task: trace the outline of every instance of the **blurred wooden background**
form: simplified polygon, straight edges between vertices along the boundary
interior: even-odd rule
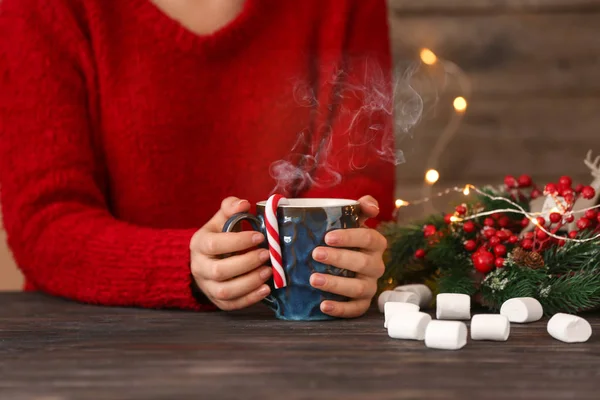
[[[506,174],[531,174],[534,180],[544,183],[566,174],[583,183],[591,183],[589,171],[582,162],[590,148],[600,155],[600,0],[389,0],[394,55],[399,62],[411,57],[418,61],[420,49],[428,48],[441,58],[455,64],[465,73],[471,89],[467,98],[468,108],[453,139],[448,144],[434,165],[441,175],[432,192],[470,183],[479,185],[501,183]],[[398,168],[398,197],[408,200],[421,197],[424,173],[429,167],[427,158],[453,113],[452,98],[463,94],[450,77],[445,92],[440,94],[435,108],[430,96],[426,99],[425,114],[419,126],[399,145],[405,154],[406,162]],[[419,67],[419,76],[439,76],[440,65]],[[421,208],[403,210],[401,217],[408,218],[420,213]],[[436,201],[438,209],[446,204],[447,198]]]
[[[453,63],[464,72],[471,89],[467,97],[468,107],[455,135],[435,163],[441,179],[434,187],[434,191],[470,183],[476,184],[501,183],[505,174],[528,173],[541,182],[556,179],[565,173],[586,184],[592,179],[582,161],[589,148],[600,154],[600,0],[388,0],[394,56],[404,66],[418,61],[421,48],[428,48],[441,58]],[[398,167],[398,197],[409,200],[421,197],[424,172],[429,168],[428,159],[432,149],[453,114],[452,99],[463,94],[453,78],[439,80],[444,75],[440,64],[430,66],[420,66],[414,73],[418,88],[424,91],[425,111],[422,121],[399,145],[405,154],[406,162]],[[21,279],[4,244],[4,233],[0,230],[0,290],[20,288]],[[401,218],[407,219],[419,214],[422,210],[416,207],[402,210]],[[436,207],[443,207],[449,198],[436,201]]]

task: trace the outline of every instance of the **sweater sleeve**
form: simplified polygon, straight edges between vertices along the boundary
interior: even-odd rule
[[[118,220],[110,213],[106,195],[106,176],[93,135],[93,68],[87,39],[70,0],[1,0],[0,6],[0,170],[1,202],[9,246],[27,281],[46,293],[78,301],[106,305],[156,308],[207,309],[213,307],[194,293],[189,266],[189,242],[195,230],[153,229],[134,225]]]
[[[391,218],[394,205],[395,165],[396,155],[394,135],[395,128],[391,57],[386,0],[348,0],[345,42],[341,46],[322,49],[317,92],[320,93],[316,103],[319,108],[312,147],[318,161],[311,188],[302,195],[308,197],[339,197],[355,199],[365,195],[372,195],[380,204],[380,215],[372,222],[372,226]]]

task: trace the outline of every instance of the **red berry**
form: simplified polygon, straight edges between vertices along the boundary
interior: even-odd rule
[[[561,188],[559,191],[559,195],[566,198],[567,197],[574,197],[575,192],[570,188]]]
[[[554,194],[557,192],[557,188],[555,184],[551,183],[547,184],[544,190],[544,193],[549,194]]]
[[[463,215],[468,211],[464,205],[459,205],[458,207],[457,205],[455,209],[458,214]]]
[[[495,258],[493,254],[486,250],[481,249],[472,255],[472,259],[474,266],[476,270],[482,273],[487,273],[491,271],[495,262]]]
[[[489,239],[494,236],[495,236],[496,232],[497,231],[493,228],[488,228],[484,230],[484,236]]]
[[[496,237],[498,237],[501,241],[505,241],[510,237],[511,233],[510,231],[503,229],[498,231],[497,230]]]
[[[503,228],[508,227],[510,223],[510,219],[508,217],[504,216],[498,220],[498,225]]]
[[[556,223],[560,222],[562,218],[561,214],[555,212],[550,214],[549,218],[552,223]]]
[[[583,184],[579,184],[575,187],[575,191],[578,195],[583,190],[584,186]]]
[[[594,198],[596,193],[594,188],[590,186],[586,186],[582,189],[581,193],[582,197],[583,197],[586,199],[590,199]]]
[[[523,228],[527,227],[529,225],[530,221],[528,218],[523,218],[520,223]]]
[[[425,257],[426,253],[424,249],[417,249],[415,253],[415,257],[421,259]]]
[[[518,182],[519,186],[524,188],[529,187],[532,185],[532,178],[528,175],[522,175],[518,178]]]
[[[537,189],[533,189],[530,194],[531,199],[535,199],[541,196],[543,194]]]
[[[519,239],[518,238],[516,235],[511,235],[513,236],[510,236],[508,240],[509,242],[509,243],[513,244],[517,243]]]
[[[447,224],[451,224],[452,222],[452,220],[453,214],[446,214],[444,217],[444,222]]]
[[[524,238],[527,239],[533,239],[534,235],[534,233],[532,232],[527,232],[524,234]]]
[[[426,225],[423,230],[425,238],[426,237],[430,237],[436,234],[437,230],[437,228],[433,225]]]
[[[576,231],[570,231],[568,234],[569,238],[573,239],[577,238],[578,234],[578,232]]]
[[[585,212],[585,217],[591,220],[596,219],[598,214],[598,212],[594,209],[590,209]]]
[[[537,229],[536,234],[537,239],[542,240],[544,240],[548,238],[548,234],[544,231],[542,230],[538,230]]]
[[[565,245],[566,243],[566,241],[562,239],[558,241],[558,245],[561,247]]]
[[[591,226],[591,221],[588,219],[584,217],[581,217],[577,222],[577,226],[580,230],[584,230]]]
[[[531,250],[533,247],[533,241],[530,239],[524,239],[521,244],[522,248],[526,250]]]
[[[572,184],[572,179],[568,176],[563,176],[559,178],[559,186],[562,188],[571,188]]]
[[[475,231],[476,229],[475,224],[471,221],[466,221],[463,226],[463,230],[468,233],[471,233]]]
[[[464,246],[467,251],[472,252],[476,249],[477,245],[475,241],[473,240],[467,240],[466,242],[465,240]]]
[[[499,245],[501,241],[499,237],[498,236],[494,236],[490,238],[489,241],[490,246],[494,246]]]
[[[600,224],[600,213],[597,218],[597,219]]]
[[[504,182],[506,186],[506,187],[511,188],[517,187],[517,181],[513,176],[509,175],[508,175],[504,178]]]
[[[500,257],[505,255],[506,253],[506,248],[504,245],[500,244],[499,244],[494,247],[494,253],[498,256]]]
[[[574,220],[574,215],[572,214],[570,214],[566,216],[565,220],[569,223],[573,222]]]
[[[538,225],[540,226],[544,226],[546,222],[544,218],[542,217],[537,217],[536,220]]]
[[[495,226],[495,222],[493,218],[486,218],[484,221],[484,225],[487,226],[491,227]]]
[[[565,200],[568,204],[573,204],[574,200],[575,200],[575,196],[572,191],[567,193],[563,196]]]
[[[496,258],[495,262],[495,266],[498,268],[503,268],[504,266],[505,259],[498,257],[500,258]]]

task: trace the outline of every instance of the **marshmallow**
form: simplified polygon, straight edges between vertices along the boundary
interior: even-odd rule
[[[548,321],[547,328],[548,333],[555,339],[568,343],[576,343],[585,342],[592,336],[592,328],[588,321],[580,317],[573,315],[561,313],[556,314]]]
[[[539,301],[531,297],[523,297],[519,298],[513,298],[508,300],[503,303],[500,310],[500,314],[506,316],[510,322],[521,323],[525,323],[537,321],[541,319],[543,315],[543,308]]]
[[[411,284],[409,285],[404,285],[396,287],[393,291],[404,292],[411,292],[416,294],[419,298],[419,305],[421,308],[425,308],[429,306],[432,300],[433,295],[431,290],[426,285],[422,284]]]
[[[392,315],[388,323],[388,334],[391,338],[398,339],[423,340],[425,337],[426,328],[432,319],[429,314],[421,312],[407,312],[409,313],[396,314]]]
[[[437,294],[436,301],[437,305],[436,316],[437,319],[448,320],[469,320],[471,317],[470,313],[471,299],[467,294],[447,293]]]
[[[387,328],[388,322],[391,317],[397,314],[405,314],[411,312],[416,312],[420,311],[419,306],[411,303],[389,301],[384,304],[384,308],[385,318],[384,327]]]
[[[472,340],[506,341],[508,339],[510,331],[510,323],[507,317],[499,314],[479,314],[473,316],[470,326]]]
[[[378,307],[380,312],[383,313],[384,311],[384,306],[388,299],[389,295],[390,295],[395,292],[388,290],[386,291],[384,291],[379,295],[378,300]]]
[[[419,297],[417,294],[410,292],[401,292],[393,291],[389,296],[387,300],[389,302],[397,302],[410,303],[418,306],[419,304]]]
[[[448,321],[432,320],[427,326],[425,334],[425,345],[429,348],[448,350],[458,350],[465,346],[467,342],[467,327],[465,323],[458,321]]]

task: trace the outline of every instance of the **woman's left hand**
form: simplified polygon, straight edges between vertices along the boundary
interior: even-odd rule
[[[361,212],[361,227],[353,229],[343,229],[332,231],[325,236],[325,242],[329,247],[317,247],[313,252],[313,258],[317,261],[342,269],[346,269],[357,273],[354,278],[341,277],[328,274],[315,273],[311,275],[310,282],[312,286],[321,290],[350,298],[348,302],[323,301],[320,307],[322,312],[332,316],[344,318],[351,318],[363,315],[369,308],[371,301],[377,290],[377,280],[384,274],[383,254],[387,247],[387,242],[384,236],[374,229],[364,227],[365,219],[377,217],[379,210],[377,201],[372,196],[366,196],[359,199]],[[348,250],[348,248],[354,248],[359,250]]]

